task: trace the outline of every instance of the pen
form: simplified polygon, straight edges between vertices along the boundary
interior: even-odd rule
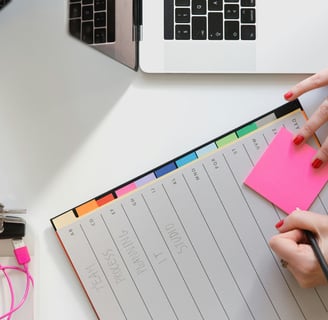
[[[307,230],[304,230],[304,232],[308,239],[316,257],[327,280],[328,280],[328,266],[327,261],[326,261],[314,235],[311,231]]]

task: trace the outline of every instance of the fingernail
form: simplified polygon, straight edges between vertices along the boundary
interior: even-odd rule
[[[323,163],[323,161],[317,158],[312,162],[312,167],[316,169],[320,167]]]
[[[304,137],[301,135],[297,135],[294,139],[293,141],[295,145],[299,145],[304,141]]]
[[[292,97],[293,95],[294,94],[290,91],[288,91],[288,92],[284,94],[284,97],[286,100]]]
[[[281,227],[283,225],[284,221],[285,220],[280,220],[275,226],[277,229]]]

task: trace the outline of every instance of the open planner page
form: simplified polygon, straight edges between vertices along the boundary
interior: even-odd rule
[[[268,241],[277,231],[274,225],[286,215],[245,185],[244,180],[277,132],[283,126],[294,133],[306,120],[298,101],[284,106],[188,153],[113,190],[51,219],[58,237],[99,319],[123,320],[246,320],[250,319],[263,320],[328,320],[328,287],[320,287],[313,289],[301,289],[287,269],[281,266],[280,260],[270,249]],[[328,188],[326,185],[310,208],[314,211],[328,215]]]

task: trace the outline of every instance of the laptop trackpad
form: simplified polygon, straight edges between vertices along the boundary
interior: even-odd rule
[[[173,72],[177,71],[182,72],[195,72],[199,73],[224,72],[254,72],[256,69],[256,46],[255,42],[239,43],[241,42],[228,42],[196,41],[184,41],[182,44],[181,41],[172,41],[164,44],[164,70],[167,72]]]

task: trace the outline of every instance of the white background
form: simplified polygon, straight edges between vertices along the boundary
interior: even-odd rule
[[[12,0],[11,4],[0,12],[0,201],[8,207],[24,207],[29,211],[25,217],[32,240],[30,244],[34,259],[34,273],[36,284],[36,303],[38,319],[97,319],[94,314],[52,229],[49,219],[195,147],[284,103],[283,95],[291,86],[307,76],[303,74],[295,75],[158,75],[132,71],[70,37],[67,32],[66,19],[66,0]]]

